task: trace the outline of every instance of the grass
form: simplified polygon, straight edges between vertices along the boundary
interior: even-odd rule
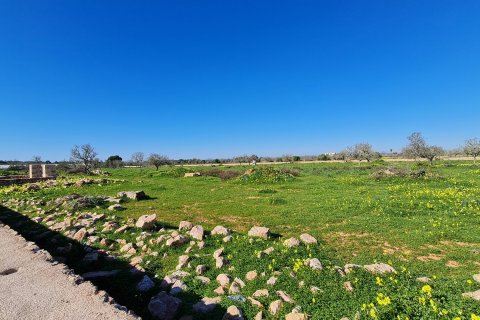
[[[144,201],[130,201],[122,204],[127,210],[115,212],[119,221],[154,213],[162,224],[177,226],[181,220],[188,220],[209,230],[220,224],[239,232],[232,243],[225,246],[231,265],[235,267],[231,275],[242,277],[249,270],[258,269],[270,273],[280,272],[278,287],[291,293],[303,310],[315,319],[339,318],[343,316],[354,317],[356,312],[367,318],[393,319],[397,315],[428,319],[453,319],[455,315],[463,319],[470,319],[470,313],[479,314],[480,304],[462,299],[460,293],[479,289],[470,277],[479,271],[480,168],[467,161],[441,161],[432,166],[422,163],[330,163],[277,165],[272,169],[254,172],[248,177],[228,173],[231,179],[209,176],[183,178],[185,171],[203,171],[209,168],[164,168],[157,171],[150,168],[111,169],[109,178],[119,181],[115,183],[85,185],[81,187],[49,188],[34,192],[26,192],[24,187],[0,189],[0,199],[37,197],[48,201],[74,192],[85,195],[114,196],[118,191],[143,190],[152,198]],[[307,231],[321,242],[319,247],[308,248],[304,246],[287,252],[279,240],[269,240],[277,249],[272,257],[259,259],[251,253],[265,249],[267,244],[263,241],[253,241],[243,235],[253,225],[264,225],[283,237],[296,236]],[[378,279],[365,272],[357,271],[341,279],[333,267],[347,263],[368,264],[375,262],[388,262],[399,271],[395,276]],[[161,277],[174,268],[177,258],[185,248],[174,250],[159,246],[153,249],[168,256],[163,259],[150,259],[146,271]],[[302,261],[309,255],[317,256],[329,271],[319,274],[301,267],[295,278],[288,276],[283,267],[294,268],[295,259]],[[211,296],[216,284],[205,286],[198,285],[193,278],[189,280],[189,291],[195,295],[182,297],[185,302],[204,296]],[[432,294],[427,292],[414,280],[418,276],[427,276],[434,279]],[[297,290],[301,278],[307,286],[319,285],[327,295],[314,295],[308,290]],[[208,238],[205,250],[210,252],[223,245],[220,239]],[[263,287],[259,280],[249,284],[241,293],[246,295]],[[256,309],[249,304],[241,304],[248,319],[255,315]],[[380,175],[376,173],[392,166],[403,175]],[[343,281],[351,281],[355,288],[353,295],[342,289]],[[250,167],[215,168],[243,173]],[[416,177],[409,174],[425,169],[425,176]],[[137,230],[125,237],[130,241],[140,234]],[[212,267],[208,274],[214,282],[216,271]],[[95,212],[111,213],[104,208],[97,208]],[[226,307],[233,302],[225,299],[221,302]],[[394,301],[385,305],[385,296]],[[293,308],[283,308],[282,316]],[[273,301],[271,297],[260,302]],[[212,263],[205,258],[204,264]],[[121,236],[103,235],[112,238]]]

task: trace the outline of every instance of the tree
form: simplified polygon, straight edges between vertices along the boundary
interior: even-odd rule
[[[153,153],[152,155],[151,153],[148,159],[148,163],[156,167],[156,169],[157,171],[160,166],[170,164],[170,160],[165,156],[159,154]]]
[[[123,159],[118,155],[115,155],[108,157],[105,164],[107,165],[105,166],[112,168],[116,168],[120,167]]]
[[[360,161],[365,160],[369,162],[373,159],[378,157],[378,153],[374,151],[372,146],[370,144],[366,143],[360,143],[358,144],[357,144],[351,148],[350,147],[351,153],[353,158],[358,160]]]
[[[85,144],[81,146],[75,145],[71,151],[71,161],[76,162],[83,164],[85,173],[90,173],[91,170],[96,161],[97,152],[94,149],[90,144]]]
[[[142,152],[136,152],[132,154],[131,159],[132,163],[133,163],[139,166],[143,166],[144,162],[144,153]]]
[[[417,132],[413,132],[407,139],[411,142],[401,151],[406,157],[415,159],[420,158],[424,158],[428,160],[432,164],[434,159],[440,155],[444,154],[444,151],[442,147],[432,145],[432,146],[428,145],[421,134],[421,133]]]
[[[41,157],[42,156],[33,156],[32,158],[32,162],[36,163],[40,163],[42,162]]]
[[[465,154],[466,154],[473,157],[474,159],[474,163],[476,163],[476,157],[480,155],[480,140],[476,139],[478,138],[474,138],[465,141],[464,150]]]

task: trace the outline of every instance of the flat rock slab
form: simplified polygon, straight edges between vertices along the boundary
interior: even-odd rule
[[[35,253],[26,247],[28,243],[21,237],[13,234],[9,228],[0,224],[0,319],[47,320],[68,319],[72,320],[99,319],[136,319],[131,316],[102,301],[103,297],[95,294],[95,289],[88,281],[76,286],[70,276],[65,273],[65,266],[61,264],[53,265],[47,261],[45,255],[39,253]]]

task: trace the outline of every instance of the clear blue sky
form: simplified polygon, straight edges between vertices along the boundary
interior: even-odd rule
[[[173,158],[203,158],[228,157],[247,153],[260,155],[313,154],[338,150],[358,142],[369,142],[378,150],[401,149],[411,131],[421,131],[429,143],[455,148],[466,139],[480,135],[480,1],[399,1],[257,1],[125,1],[119,0],[35,1],[2,0],[0,7],[0,159],[29,160],[34,154],[50,160],[68,159],[73,144],[92,143],[102,159],[117,153],[127,160],[134,151],[162,153]]]

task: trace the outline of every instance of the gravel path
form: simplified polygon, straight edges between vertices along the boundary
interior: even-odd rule
[[[98,292],[94,286],[87,282],[76,285],[74,280],[75,278],[63,264],[54,265],[48,261],[49,254],[34,250],[36,246],[32,243],[28,243],[14,231],[0,222],[0,319],[18,320],[52,320],[67,319],[71,320],[104,319],[136,319],[126,313],[117,309],[113,305],[104,302],[107,294]]]

